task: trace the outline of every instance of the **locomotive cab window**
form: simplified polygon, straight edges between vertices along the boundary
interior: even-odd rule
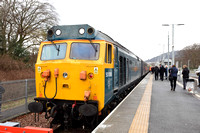
[[[110,44],[106,44],[106,49],[105,62],[111,64],[112,62],[112,45]]]
[[[41,56],[41,60],[53,60],[64,59],[66,54],[67,44],[65,43],[63,44],[47,44],[43,46]]]
[[[98,60],[99,56],[99,51],[100,47],[99,44],[95,43],[72,43],[71,47],[70,58],[72,59],[87,60]]]

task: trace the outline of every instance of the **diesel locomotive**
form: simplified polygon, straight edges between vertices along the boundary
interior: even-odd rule
[[[100,117],[108,113],[109,109],[116,101],[116,99],[120,99],[121,95],[125,94],[135,82],[148,73],[149,70],[148,65],[132,52],[101,31],[96,30],[92,27],[86,24],[82,25],[75,25],[53,26],[47,33],[47,40],[41,43],[38,54],[37,61],[35,65],[36,87],[36,93],[35,102],[29,104],[29,111],[37,113],[45,112],[45,116],[48,120],[51,116],[53,119],[50,125],[59,123],[67,127],[72,125],[74,121],[80,121],[83,125],[96,123]]]

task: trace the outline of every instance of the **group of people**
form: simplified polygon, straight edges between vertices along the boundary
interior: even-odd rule
[[[177,76],[178,70],[174,64],[172,67],[172,68],[169,69],[169,74],[170,72],[169,77],[169,78],[171,86],[171,90],[174,91],[175,91],[176,85]],[[189,74],[190,72],[186,65],[183,65],[182,76],[183,74],[183,88],[185,91],[186,87],[187,79],[189,79]]]
[[[160,73],[160,78],[162,82],[164,78],[164,73],[165,75],[165,79],[167,79],[168,75],[168,67],[166,64],[165,68],[163,65],[160,65],[160,67],[156,66],[155,67],[151,67],[151,72],[154,73],[155,73],[155,80],[158,80],[158,76]]]
[[[171,91],[175,91],[177,78],[178,70],[174,64],[168,71],[168,66],[166,64],[165,68],[163,65],[160,65],[160,67],[156,66],[151,68],[151,72],[154,73],[155,73],[155,80],[158,80],[158,75],[160,72],[160,80],[163,81],[164,75],[165,72],[165,78],[168,79],[168,73],[169,71],[169,79],[171,87]],[[186,84],[187,80],[189,77],[189,72],[190,72],[186,65],[183,65],[183,69],[182,73],[183,77],[183,89],[186,89]]]

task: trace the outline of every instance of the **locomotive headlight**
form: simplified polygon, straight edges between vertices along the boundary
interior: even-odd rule
[[[85,29],[84,28],[80,28],[79,30],[79,34],[83,35],[85,33]]]
[[[56,34],[57,36],[61,35],[61,30],[59,28],[57,31],[56,29]]]
[[[68,76],[68,75],[65,71],[63,74],[63,78],[67,78]]]

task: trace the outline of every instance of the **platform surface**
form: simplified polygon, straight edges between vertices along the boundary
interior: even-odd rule
[[[187,92],[187,91],[182,89],[180,82],[176,87],[176,91],[171,91],[170,82],[166,80],[163,81],[159,80],[154,81],[154,75],[149,73],[127,97],[118,105],[98,127],[94,129],[93,133],[113,133],[111,132],[120,133],[140,133],[138,132],[144,133],[148,133],[146,132],[153,133],[200,133],[200,99],[192,94]]]

